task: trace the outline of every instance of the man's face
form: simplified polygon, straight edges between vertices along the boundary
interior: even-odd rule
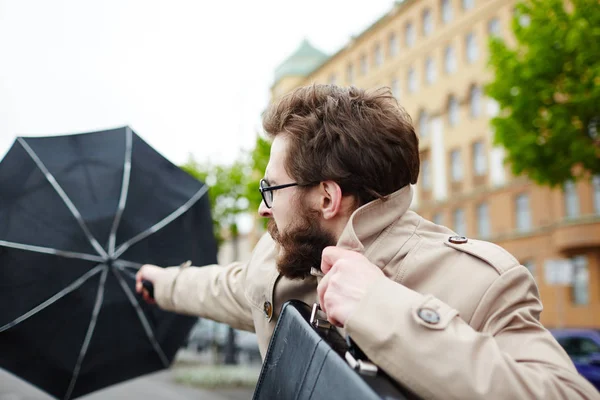
[[[336,241],[333,235],[323,227],[321,214],[313,204],[318,204],[315,198],[315,192],[309,188],[302,188],[295,186],[273,191],[273,201],[271,209],[267,209],[263,202],[259,209],[260,216],[269,217],[268,230],[272,237],[280,246],[277,262],[278,269],[281,274],[291,279],[301,279],[309,276],[311,267],[320,268],[322,250],[327,246],[335,245]],[[294,182],[285,171],[284,162],[288,144],[285,135],[277,135],[272,144],[270,158],[266,171],[265,178],[270,186],[285,184]]]

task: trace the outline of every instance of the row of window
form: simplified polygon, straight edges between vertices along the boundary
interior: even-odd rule
[[[479,56],[479,49],[475,34],[472,31],[465,36],[466,62],[471,63],[477,60]],[[457,69],[457,64],[454,46],[448,44],[444,50],[444,71],[448,74],[453,74]],[[434,26],[431,9],[427,8],[422,12],[422,31],[424,36],[429,36],[433,31]],[[412,22],[408,21],[405,25],[404,30],[404,43],[406,48],[411,48],[415,46],[416,40],[415,28]],[[388,35],[387,44],[387,54],[390,59],[399,54],[400,44],[396,33],[392,32]],[[385,60],[384,47],[380,41],[374,45],[373,52],[371,59],[373,66],[377,67],[382,66]],[[501,35],[501,24],[499,18],[495,17],[488,21],[487,31],[490,36],[497,37]],[[450,0],[442,0],[442,21],[446,23],[452,20],[453,12]],[[431,56],[426,63],[426,82],[432,84],[435,80],[436,72],[435,74],[436,66]],[[367,53],[362,53],[359,60],[359,73],[363,76],[367,75],[369,71],[369,57]],[[354,65],[351,61],[347,66],[346,73],[346,80],[348,84],[353,84],[355,79],[355,70]],[[338,78],[334,72],[329,79],[330,83],[335,84]]]
[[[479,59],[479,46],[476,36],[471,32],[465,35],[465,59],[468,64],[473,63]],[[458,65],[455,48],[454,44],[447,44],[444,50],[443,70],[448,75],[454,74],[458,69]],[[430,56],[425,60],[424,80],[427,85],[435,84],[438,76],[438,68],[434,58]],[[418,83],[416,71],[414,67],[410,67],[408,72],[407,81],[407,90],[411,93],[418,91]],[[363,54],[360,59],[360,74],[365,77],[368,73],[368,59],[366,54]],[[353,84],[355,79],[355,72],[353,63],[349,63],[346,72],[346,79],[349,84]],[[375,49],[374,63],[377,67],[383,63],[383,52],[378,44]],[[334,73],[330,75],[329,83],[333,84],[337,84],[337,75]]]
[[[570,181],[563,184],[565,214],[566,218],[575,218],[580,216],[580,200],[575,183]],[[592,185],[594,208],[595,214],[600,214],[600,175],[597,175],[592,178]]]
[[[472,118],[477,118],[482,115],[483,107],[483,92],[480,86],[476,85],[472,85],[469,94],[469,116]],[[458,98],[454,95],[450,95],[448,99],[447,108],[447,115],[449,126],[457,126],[460,122],[460,104]],[[422,139],[429,136],[430,120],[430,116],[426,110],[420,110],[418,118],[418,133]]]
[[[532,221],[529,193],[521,193],[515,197],[515,227],[518,232],[523,233],[531,232],[533,226]],[[484,202],[477,205],[476,210],[477,236],[484,239],[489,238],[492,233],[490,220],[489,205]],[[565,212],[568,217],[574,217],[579,215],[579,198],[573,184],[567,184],[565,187],[564,199],[565,203]],[[453,211],[452,218],[452,229],[459,234],[463,235],[467,235],[467,225],[465,216],[465,212],[463,208],[458,208]],[[593,177],[592,181],[594,208],[596,214],[600,215],[600,174]],[[432,220],[437,224],[443,225],[444,221],[441,213],[437,213]]]
[[[487,170],[487,155],[483,141],[477,141],[472,144],[472,166],[475,176],[482,176],[486,174]],[[451,151],[449,155],[450,163],[450,178],[452,182],[461,182],[464,177],[463,163],[460,149],[456,149]],[[421,186],[423,190],[428,191],[432,189],[433,185],[433,180],[430,160],[426,158],[421,161]]]

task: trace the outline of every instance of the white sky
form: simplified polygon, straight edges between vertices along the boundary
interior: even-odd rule
[[[196,159],[230,163],[241,149],[253,147],[256,132],[260,130],[260,113],[266,105],[275,67],[294,51],[305,36],[317,47],[330,54],[342,47],[352,35],[360,32],[392,7],[393,0],[302,0],[209,1],[201,0],[0,0],[0,158],[4,155],[16,137],[84,132],[129,125],[146,141],[174,163],[184,163],[191,152]]]

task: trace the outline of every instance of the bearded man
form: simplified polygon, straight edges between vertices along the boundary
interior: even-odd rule
[[[264,130],[272,139],[270,159],[259,188],[263,198],[258,213],[269,220],[267,232],[256,246],[249,261],[226,266],[170,267],[143,266],[137,274],[137,291],[143,292],[141,279],[153,281],[156,302],[163,309],[208,318],[242,329],[256,332],[263,359],[283,303],[294,298],[311,304],[318,300],[329,321],[353,338],[369,359],[421,398],[560,399],[599,398],[598,393],[576,370],[566,353],[539,321],[542,306],[533,277],[512,255],[492,243],[464,238],[449,229],[430,222],[409,209],[420,166],[418,140],[410,119],[387,89],[372,91],[328,85],[313,85],[295,90],[270,106],[263,119]]]

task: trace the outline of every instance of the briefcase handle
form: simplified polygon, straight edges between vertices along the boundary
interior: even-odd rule
[[[364,353],[348,335],[345,337],[348,348],[344,355],[345,359],[351,368],[363,375],[370,376],[375,376],[378,372],[378,367],[367,359],[369,358]],[[321,310],[319,303],[314,303],[312,309],[309,324],[316,329],[330,330],[334,327],[327,321],[318,318],[317,312]]]

